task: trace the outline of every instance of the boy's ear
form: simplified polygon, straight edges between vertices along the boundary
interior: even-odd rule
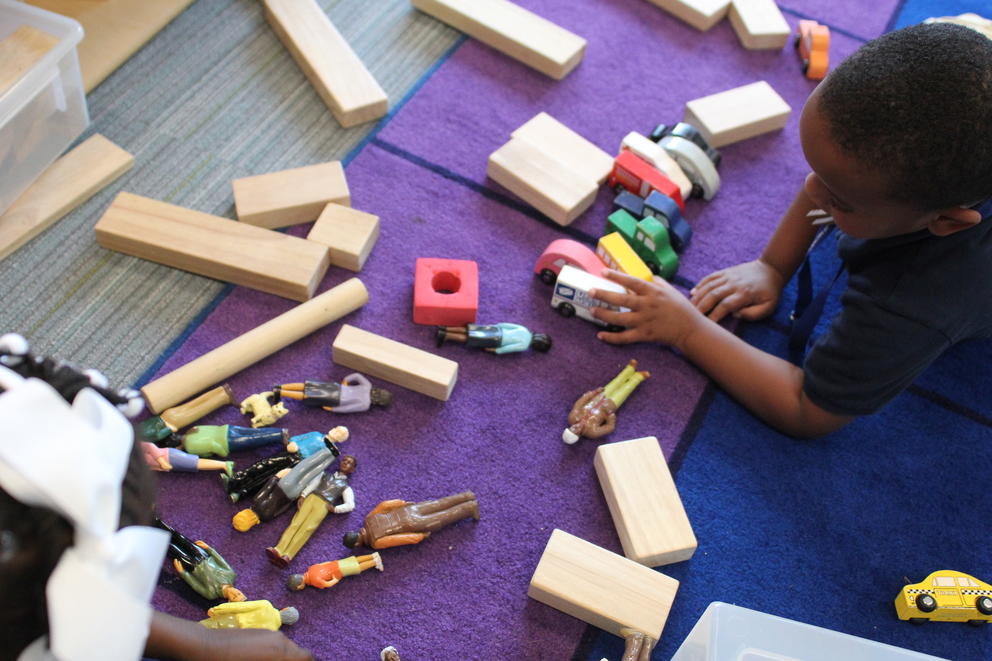
[[[963,207],[950,207],[937,212],[936,216],[928,223],[928,229],[934,236],[948,236],[963,230],[971,228],[981,222],[982,218],[980,212],[974,209]]]

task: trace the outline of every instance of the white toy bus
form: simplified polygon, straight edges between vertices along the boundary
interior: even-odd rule
[[[577,316],[602,326],[611,327],[607,323],[593,317],[591,312],[594,307],[601,307],[621,311],[628,311],[628,308],[619,308],[591,298],[587,293],[592,289],[598,289],[622,293],[626,293],[626,289],[618,284],[569,265],[563,265],[558,275],[550,305],[563,316],[568,317]]]

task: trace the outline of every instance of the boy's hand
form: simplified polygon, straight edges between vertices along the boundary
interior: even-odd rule
[[[618,293],[595,289],[589,292],[591,297],[616,306],[629,308],[629,312],[620,312],[599,307],[592,309],[593,316],[607,323],[625,327],[622,332],[601,332],[597,334],[598,338],[609,343],[620,344],[644,341],[652,341],[680,347],[684,339],[702,318],[698,310],[679,292],[667,282],[656,276],[651,283],[610,269],[604,269],[602,276],[627,288],[629,293]]]
[[[706,314],[712,321],[719,321],[728,314],[751,321],[765,317],[772,313],[776,306],[785,283],[780,273],[771,266],[760,260],[755,260],[715,272],[705,277],[690,292],[690,300],[701,313]]]

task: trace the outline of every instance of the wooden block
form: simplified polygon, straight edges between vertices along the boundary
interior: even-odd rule
[[[487,168],[488,176],[533,206],[542,213],[561,225],[568,225],[589,207],[595,199],[599,187],[594,179],[587,179],[562,162],[523,139],[513,138],[489,157]]]
[[[731,0],[648,0],[652,3],[701,31],[707,31],[725,17]]]
[[[329,203],[324,209],[311,229],[306,239],[329,247],[329,258],[332,265],[355,271],[360,271],[377,240],[379,235],[379,220],[377,216],[334,203]]]
[[[97,242],[102,247],[220,280],[300,301],[310,299],[329,265],[327,247],[297,237],[139,196],[122,191],[95,226]]]
[[[338,160],[309,166],[237,179],[232,182],[233,193],[237,215],[241,222],[271,229],[275,229],[316,220],[327,205],[333,203],[350,206],[350,194],[342,165]]]
[[[782,49],[790,38],[791,30],[774,0],[732,0],[729,12],[729,19],[740,41],[745,48],[754,50],[767,49]]]
[[[578,65],[584,54],[586,40],[563,28],[507,0],[410,0],[414,7],[515,59],[557,80],[562,79]]]
[[[525,140],[561,162],[569,164],[570,168],[585,178],[593,180],[601,185],[609,175],[613,167],[613,157],[545,112],[541,112],[512,133],[511,137]]]
[[[779,94],[764,80],[687,102],[684,121],[698,128],[711,147],[720,147],[784,127],[792,109]]]
[[[595,455],[594,466],[626,556],[648,568],[687,560],[695,553],[697,542],[660,446],[655,436],[600,445]]]
[[[340,330],[332,346],[332,358],[333,362],[443,401],[448,401],[457,379],[458,363],[425,351],[346,324]]]
[[[615,635],[620,635],[620,628],[632,628],[657,640],[661,635],[679,585],[677,580],[560,530],[556,529],[552,533],[529,585],[528,596]]]
[[[40,176],[11,206],[0,218],[0,260],[14,252],[131,168],[134,161],[133,156],[101,135],[95,134],[61,157],[45,170]]]
[[[352,278],[287,311],[146,385],[141,390],[152,413],[159,413],[271,355],[277,351],[363,306],[368,300],[368,291],[358,278]]]
[[[0,96],[4,93],[38,62],[42,57],[59,43],[59,39],[55,36],[27,25],[23,25],[0,41]]]
[[[384,116],[388,110],[388,96],[315,0],[264,0],[267,20],[339,123],[346,129]]]

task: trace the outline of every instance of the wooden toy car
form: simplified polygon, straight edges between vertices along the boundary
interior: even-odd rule
[[[895,598],[895,606],[899,619],[921,624],[928,620],[958,622],[967,622],[973,625],[979,626],[992,620],[992,586],[964,573],[951,570],[939,570],[931,574],[922,582],[906,585]]]
[[[595,252],[586,245],[570,239],[556,239],[548,245],[535,264],[534,271],[545,284],[553,285],[562,267],[566,265],[570,265],[598,276],[606,266],[595,253]]]
[[[591,311],[596,307],[604,307],[609,309],[626,311],[626,308],[618,308],[589,297],[588,292],[592,289],[598,289],[622,293],[626,293],[626,289],[622,286],[604,278],[591,274],[569,265],[564,265],[559,273],[551,300],[551,307],[558,311],[562,316],[567,317],[577,316],[612,330],[616,328],[592,316]]]
[[[794,44],[801,58],[803,72],[807,78],[819,80],[826,76],[829,66],[829,54],[830,32],[828,27],[813,20],[800,20],[798,26]]]
[[[652,271],[619,232],[612,232],[600,238],[596,252],[597,256],[610,268],[640,279],[650,282],[653,276]]]
[[[695,126],[685,122],[679,122],[673,125],[669,125],[661,124],[657,125],[650,135],[650,139],[655,142],[660,142],[666,135],[671,135],[687,139],[697,145],[710,159],[713,163],[714,167],[719,167],[722,159],[722,154],[715,148],[711,147],[702,134]]]
[[[684,209],[684,202],[678,186],[649,163],[630,151],[624,150],[615,158],[614,167],[609,176],[608,185],[612,188],[622,187],[641,197],[645,197],[653,190],[659,190],[673,199],[679,205],[680,209]]]
[[[625,210],[633,216],[639,218],[643,217],[645,200],[631,192],[623,189],[614,199],[611,213],[621,209]]]
[[[653,271],[667,280],[674,276],[680,261],[670,245],[670,236],[667,229],[659,219],[649,216],[639,221],[626,211],[621,209],[610,215],[607,220],[607,231],[619,234],[649,267]]]
[[[710,200],[720,188],[720,178],[715,166],[710,158],[697,144],[685,138],[674,135],[666,135],[661,140],[659,144],[680,166],[692,182],[694,187],[698,186],[705,200]]]
[[[650,194],[644,202],[642,217],[655,217],[667,228],[672,247],[677,253],[681,253],[688,245],[692,237],[692,229],[682,216],[676,204],[669,198],[656,191]]]

